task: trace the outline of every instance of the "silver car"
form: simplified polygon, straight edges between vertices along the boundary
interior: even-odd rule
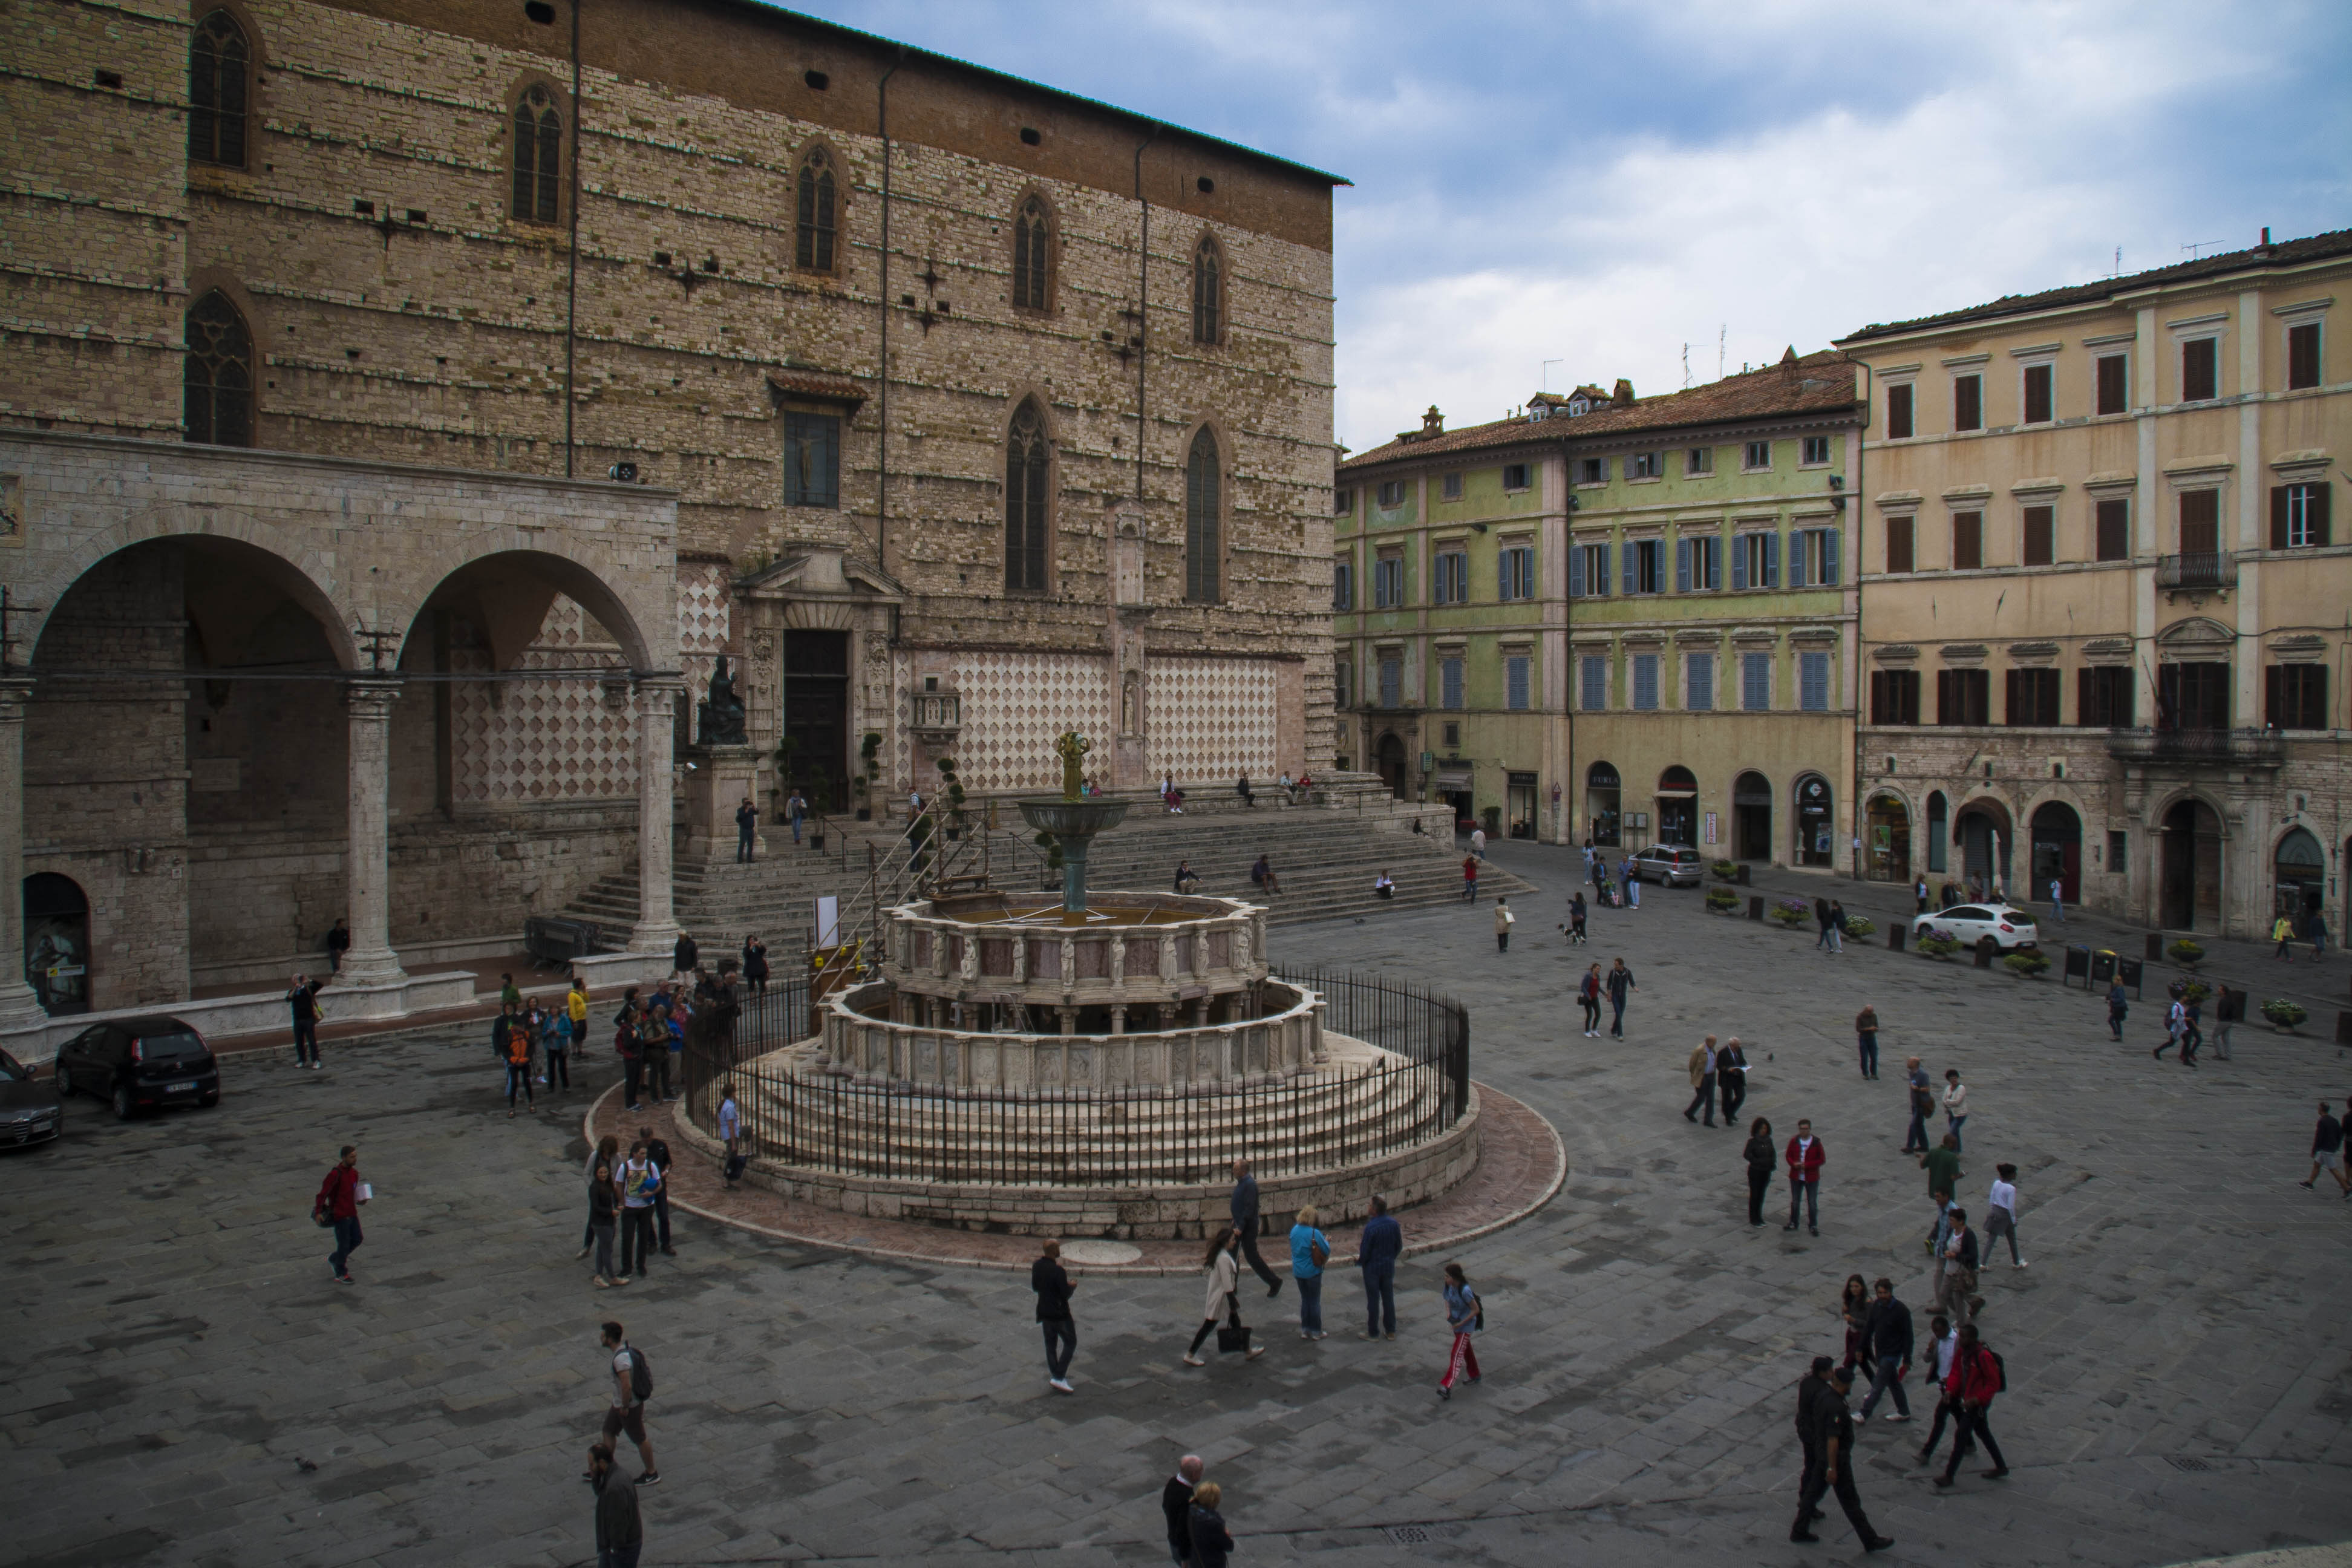
[[[1685,846],[1653,845],[1638,852],[1633,858],[1632,879],[1668,886],[1697,885],[1703,879],[1705,862],[1697,849]]]

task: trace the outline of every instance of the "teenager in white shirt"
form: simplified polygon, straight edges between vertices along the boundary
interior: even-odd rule
[[[2016,1214],[2018,1204],[2014,1163],[1997,1164],[1997,1177],[1990,1186],[1986,1221],[1984,1226],[1984,1247],[1988,1264],[1993,1244],[2006,1235],[2012,1258],[2012,1268],[2022,1268],[2027,1266],[2019,1254]]]

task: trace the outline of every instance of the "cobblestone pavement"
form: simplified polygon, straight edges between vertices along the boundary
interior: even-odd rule
[[[1834,1509],[1819,1547],[1792,1547],[1791,1382],[1811,1354],[1840,1348],[1832,1305],[1846,1273],[1890,1274],[1921,1310],[1925,1184],[1901,1146],[1904,1054],[1963,1069],[1973,1092],[1966,1194],[1979,1200],[1995,1158],[2021,1165],[2027,1271],[1988,1268],[1983,1326],[2012,1380],[1992,1418],[2015,1474],[1937,1493],[1907,1458],[1921,1426],[1864,1427],[1860,1487],[1895,1563],[2151,1564],[2352,1537],[2352,1375],[2343,1323],[2352,1203],[2301,1188],[2314,1100],[2352,1095],[2352,1068],[2331,1045],[2241,1029],[2237,1060],[2190,1070],[2149,1060],[2157,1008],[2138,1008],[2121,1048],[2083,994],[1872,948],[1828,957],[1804,934],[1703,914],[1696,892],[1647,889],[1643,910],[1598,915],[1591,958],[1624,953],[1640,981],[1624,1042],[1580,1038],[1566,987],[1585,960],[1553,931],[1568,874],[1554,852],[1507,845],[1496,856],[1549,890],[1524,900],[1512,952],[1495,952],[1488,908],[1433,910],[1282,931],[1276,958],[1395,970],[1451,986],[1472,1004],[1477,1074],[1550,1117],[1568,1142],[1570,1182],[1543,1212],[1460,1253],[1488,1303],[1485,1382],[1440,1405],[1435,1257],[1409,1266],[1398,1341],[1363,1343],[1344,1274],[1327,1306],[1333,1337],[1308,1346],[1286,1332],[1292,1296],[1247,1303],[1272,1350],[1260,1363],[1180,1365],[1200,1296],[1191,1279],[1108,1279],[1081,1290],[1076,1398],[1046,1390],[1028,1292],[1016,1276],[860,1259],[689,1221],[647,1281],[593,1292],[578,1247],[579,1105],[509,1122],[477,1027],[349,1046],[315,1075],[277,1058],[234,1061],[222,1108],[122,1125],[79,1100],[61,1146],[10,1152],[1,1233],[11,1270],[0,1458],[9,1525],[0,1560],[37,1563],[565,1563],[592,1560],[589,1497],[575,1478],[604,1399],[594,1323],[623,1317],[659,1379],[651,1422],[667,1480],[645,1495],[651,1563],[804,1561],[1162,1562],[1155,1492],[1181,1451],[1207,1455],[1242,1543],[1237,1563],[1794,1563],[1861,1555]],[[1822,1237],[1747,1226],[1737,1133],[1683,1123],[1687,1047],[1709,1028],[1753,1044],[1752,1115],[1812,1118],[1829,1150]],[[321,1171],[346,1140],[378,1192],[351,1288],[331,1283],[306,1209]],[[1885,1019],[1885,1079],[1859,1080],[1848,1024],[1865,999]]]

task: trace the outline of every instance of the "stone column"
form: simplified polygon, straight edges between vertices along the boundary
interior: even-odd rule
[[[673,907],[673,757],[676,697],[685,687],[681,677],[658,676],[641,679],[637,687],[639,793],[638,857],[640,916],[630,932],[629,951],[640,953],[668,953],[680,935]]]
[[[388,831],[389,732],[392,710],[401,690],[394,681],[360,678],[347,685],[349,824],[346,858],[348,917],[352,942],[336,978],[340,986],[362,987],[396,985],[407,979],[389,942]]]
[[[23,925],[24,838],[23,742],[26,711],[34,685],[30,679],[14,675],[0,679],[0,1031],[33,1027],[47,1019],[31,986],[25,980],[25,934]]]

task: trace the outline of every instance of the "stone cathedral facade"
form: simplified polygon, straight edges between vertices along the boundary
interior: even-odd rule
[[[1105,785],[1294,770],[1331,758],[1332,176],[1070,95],[743,0],[195,0],[194,5],[15,4],[2,15],[11,188],[0,331],[0,579],[12,588],[0,774],[0,873],[26,882],[18,940],[82,952],[27,982],[51,1009],[137,1005],[281,975],[348,912],[366,973],[483,949],[635,853],[667,868],[673,737],[723,654],[735,665],[763,805],[794,783],[842,814],[938,781],[943,754],[978,791],[1046,784],[1053,732],[1087,731]],[[643,946],[668,930],[666,891],[638,927]]]

